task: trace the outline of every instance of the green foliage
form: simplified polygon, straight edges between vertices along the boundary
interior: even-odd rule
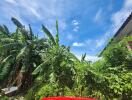
[[[85,60],[86,54],[82,55],[82,59],[80,60],[73,54],[70,52],[70,48],[59,44],[59,36],[58,21],[56,21],[56,36],[54,37],[46,27],[42,25],[42,29],[47,36],[47,38],[40,39],[36,36],[34,34],[30,25],[28,31],[16,18],[12,18],[13,23],[17,26],[16,32],[10,33],[8,29],[5,25],[0,26],[0,80],[1,84],[3,84],[0,88],[4,88],[3,86],[12,86],[12,85],[20,87],[20,93],[23,88],[28,91],[25,97],[26,100],[38,100],[43,97],[56,96],[69,96],[90,97],[94,97],[103,100],[131,100],[132,98],[132,67],[132,51],[128,49],[127,50],[128,42],[132,40],[132,37],[126,37],[118,43],[114,43],[110,46],[104,51],[102,59],[99,60],[93,63]],[[9,83],[7,85],[4,83]]]
[[[8,26],[3,25],[2,27],[0,24],[0,32],[3,33],[3,37],[5,35],[9,37],[10,37],[10,33],[7,27]]]
[[[56,45],[59,46],[59,34],[58,25],[58,21],[56,21],[56,36],[55,41],[56,39]]]
[[[19,28],[23,28],[23,26],[16,18],[12,17],[11,19],[14,24]]]
[[[96,85],[92,84],[92,88],[93,86],[97,92],[97,90],[103,93],[103,94],[105,98],[110,99],[110,98],[115,99],[115,98],[121,100],[127,99],[128,100],[132,99],[131,93],[132,91],[132,85],[131,87],[132,77],[131,79],[132,69],[131,71],[132,60],[130,62],[130,58],[131,60],[132,58],[131,53],[132,52],[127,49],[127,42],[130,37],[127,37],[123,39],[123,40],[116,44],[113,44],[109,47],[108,47],[104,53],[104,58],[102,60],[98,61],[93,64],[93,67],[97,67],[93,70],[97,70],[96,71],[101,74],[98,74],[95,78],[95,76],[90,77],[91,75],[96,75],[96,73],[92,74],[89,75],[89,72],[88,75],[89,77],[92,78],[92,77],[96,79],[92,79],[93,82],[91,83],[96,83],[94,84]],[[87,81],[89,82],[89,80]],[[89,85],[89,83],[87,84]],[[95,86],[97,87],[94,87]]]
[[[43,25],[42,24],[42,29],[45,33],[53,45],[55,45],[56,44],[54,38],[47,28]]]
[[[40,88],[36,94],[36,98],[39,99],[45,97],[53,96],[57,96],[57,92],[58,92],[56,84],[46,84],[44,85]]]
[[[11,62],[12,64],[11,57],[13,56],[10,55],[4,59],[1,63],[0,70],[0,82],[2,82],[2,80],[5,80],[7,76],[8,76],[11,69]]]
[[[124,68],[126,66],[127,68],[126,62],[127,64],[129,60],[132,59],[132,57],[130,53],[130,50],[129,52],[127,46],[128,44],[127,43],[129,38],[125,38],[117,44],[113,44],[106,49],[108,50],[105,50],[103,56],[105,59],[108,65],[112,67],[113,66],[114,67],[123,66],[124,64]],[[130,63],[132,64],[131,61]]]
[[[57,48],[55,47],[57,46],[53,47],[49,49],[43,54],[42,55],[43,62],[34,70],[33,74],[38,74],[43,75],[45,80],[47,80],[47,82],[56,82],[58,83],[60,87],[64,88],[65,86],[69,86],[67,87],[71,88],[74,82],[73,83],[74,74],[75,70],[74,72],[74,65],[73,61],[70,57],[70,54],[65,47],[61,47]],[[48,60],[47,58],[48,56]]]
[[[42,50],[39,47],[43,44],[41,43],[40,42],[40,40],[35,37],[32,32],[30,25],[29,26],[29,30],[31,31],[27,31],[23,26],[17,19],[13,18],[12,19],[13,23],[17,26],[16,32],[9,34],[8,28],[5,26],[1,27],[1,29],[6,29],[3,31],[1,31],[0,40],[0,56],[2,63],[1,61],[0,74],[0,81],[4,80],[2,79],[8,79],[6,78],[7,76],[9,80],[7,80],[8,85],[15,85],[13,84],[20,86],[26,83],[25,81],[30,80],[32,76],[29,77],[25,76],[28,73],[30,76],[34,68],[34,65],[36,65],[41,61],[40,56],[38,52],[38,50]],[[3,64],[4,60],[7,60],[5,64]],[[8,36],[7,34],[4,34],[8,32]],[[8,61],[7,58],[10,58]],[[41,42],[45,42],[43,41],[41,41]],[[27,78],[29,79],[26,79]]]
[[[0,97],[0,100],[9,100],[9,97],[5,96],[1,96],[3,97]]]

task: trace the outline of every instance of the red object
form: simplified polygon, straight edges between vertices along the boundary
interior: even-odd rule
[[[75,97],[50,97],[46,98],[42,98],[41,100],[96,100],[98,99],[91,98],[87,98]]]

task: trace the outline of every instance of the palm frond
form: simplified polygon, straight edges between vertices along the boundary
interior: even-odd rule
[[[58,34],[59,33],[58,24],[58,20],[56,20],[56,33]]]
[[[27,30],[23,28],[20,29],[20,30],[25,39],[25,41],[28,40],[30,40],[30,37]]]
[[[5,36],[10,37],[10,34],[8,29],[5,25],[1,26],[0,24],[0,32]]]
[[[21,49],[19,53],[16,57],[17,62],[18,61],[22,59],[26,52],[27,48],[27,46],[25,46],[25,47]]]
[[[4,29],[3,26],[0,25],[0,32],[4,33]]]
[[[41,63],[32,73],[32,75],[36,75],[43,70],[42,69],[42,68],[45,64],[45,62]]]
[[[8,56],[4,59],[2,61],[0,65],[2,66],[3,65],[7,62],[8,62],[8,60],[13,56],[10,55]]]
[[[18,51],[22,46],[22,44],[21,43],[13,42],[14,43],[9,43],[1,44],[0,47],[0,52],[4,54],[6,50],[7,52],[8,50],[8,52],[15,49],[17,46]]]
[[[40,72],[42,72],[45,66],[50,59],[49,57],[48,59],[39,65],[32,73],[32,75],[36,75]]]
[[[8,37],[9,36],[10,38],[10,34],[9,30],[6,25],[3,25],[4,29],[4,30]]]
[[[23,26],[16,18],[12,17],[11,19],[14,24],[19,28],[23,28]]]
[[[83,56],[82,54],[81,61],[85,61],[86,56],[86,52]]]
[[[59,46],[59,34],[58,25],[58,21],[56,21],[56,36],[55,41],[56,39],[56,45]]]
[[[19,29],[25,38],[25,40],[29,39],[28,32],[24,27],[16,18],[12,17],[11,19],[13,22]]]
[[[0,65],[0,80],[2,80],[6,77],[10,70],[10,66],[11,68],[10,64],[12,59],[11,60],[12,56],[10,55],[4,59],[3,60]]]
[[[50,40],[50,42],[51,40],[53,44],[56,45],[54,38],[47,28],[43,25],[42,24],[42,29],[48,37]]]
[[[15,32],[11,34],[13,35],[11,36],[16,40],[14,41],[18,41],[18,39],[20,36],[19,35],[19,31],[18,27],[17,27]]]
[[[1,40],[0,38],[0,42],[3,43],[11,43],[15,42],[15,40],[10,38],[2,38]]]
[[[33,37],[33,32],[31,27],[29,23],[29,30],[31,41]]]
[[[6,78],[9,74],[11,68],[10,63],[8,63],[3,66],[5,67],[3,67],[1,72],[0,73],[0,81],[6,79]]]

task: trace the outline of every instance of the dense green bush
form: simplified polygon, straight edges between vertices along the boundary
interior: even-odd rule
[[[131,59],[132,61],[132,55],[131,51],[129,51],[127,47],[128,43],[127,42],[132,38],[128,37],[126,38],[125,38],[121,41],[118,43],[114,43],[112,44],[104,51],[103,56],[105,59],[108,66],[109,67],[115,67],[122,66],[127,67],[132,64]]]
[[[131,76],[132,72],[132,55],[131,50],[128,50],[127,45],[128,45],[127,42],[132,39],[131,37],[127,37],[118,43],[114,44],[113,44],[105,50],[103,56],[104,58],[102,60],[98,61],[93,64],[93,67],[97,67],[96,68],[95,70],[99,73],[98,76],[96,74],[92,74],[97,76],[97,79],[95,79],[95,82],[92,78],[93,82],[91,83],[96,83],[96,90],[102,91],[100,92],[103,93],[105,98],[110,99],[110,98],[112,99],[116,98],[120,100],[128,100],[132,99],[131,93],[132,91],[132,80]],[[93,88],[95,85],[92,84]],[[99,68],[99,72],[98,70]],[[94,75],[93,77],[95,77]],[[98,79],[99,77],[100,79]],[[99,82],[97,81],[99,80]],[[88,74],[89,76],[89,73]],[[88,84],[89,86],[89,83]]]

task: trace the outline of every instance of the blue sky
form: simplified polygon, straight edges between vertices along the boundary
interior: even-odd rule
[[[98,59],[97,55],[102,50],[109,40],[115,33],[117,31],[124,21],[129,15],[132,10],[132,0],[0,0],[0,24],[4,24],[8,26],[11,32],[14,31],[15,27],[11,21],[11,17],[15,17],[21,21],[22,23],[26,25],[31,24],[32,27],[35,33],[36,34],[40,37],[44,37],[44,35],[41,30],[41,24],[44,24],[55,36],[55,22],[57,18],[59,22],[60,43],[69,46],[71,46],[71,50],[77,57],[81,57],[82,54],[87,53],[87,55],[86,59],[94,61]]]

